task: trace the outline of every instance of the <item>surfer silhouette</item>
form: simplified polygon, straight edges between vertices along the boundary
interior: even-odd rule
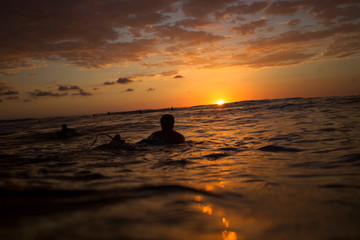
[[[75,130],[75,129],[68,128],[66,124],[62,124],[62,130],[58,133],[59,137],[65,138],[70,137],[77,135],[76,131]]]
[[[147,138],[150,140],[157,140],[165,143],[166,144],[177,144],[184,143],[185,139],[183,135],[173,130],[174,125],[175,121],[173,116],[170,114],[166,114],[162,116],[160,121],[162,130],[153,133]]]

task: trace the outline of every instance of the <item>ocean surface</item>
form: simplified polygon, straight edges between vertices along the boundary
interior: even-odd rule
[[[349,97],[303,98],[235,102],[220,106],[212,105],[146,111],[66,117],[0,121],[0,239],[26,239],[63,240],[76,239],[197,240],[270,240],[275,239],[360,240],[360,96]],[[174,146],[135,144],[160,128],[160,116],[169,112],[175,116],[175,130],[183,134],[187,143]],[[100,145],[108,143],[117,132],[132,148],[116,150],[98,149]],[[57,133],[63,123],[76,130],[78,135],[68,138],[59,138]]]

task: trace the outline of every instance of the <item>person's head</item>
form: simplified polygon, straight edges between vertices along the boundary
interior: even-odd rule
[[[66,124],[62,124],[62,130],[67,130],[67,125]]]
[[[121,141],[121,136],[118,134],[116,134],[113,139],[114,141],[119,142]]]
[[[160,121],[161,123],[161,127],[163,131],[172,131],[172,130],[174,126],[175,120],[174,122],[174,117],[170,114],[166,114],[162,116]]]

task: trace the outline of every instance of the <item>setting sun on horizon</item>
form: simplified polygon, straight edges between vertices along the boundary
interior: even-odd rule
[[[360,94],[360,18],[358,1],[337,1],[331,4],[327,1],[258,0],[254,1],[231,0],[223,1],[176,0],[160,1],[127,0],[121,1],[104,0],[97,4],[86,1],[45,1],[33,0],[31,5],[8,1],[2,5],[0,18],[3,23],[0,47],[0,119],[87,114],[170,107],[185,107],[213,103],[215,95],[221,93],[229,102],[247,100],[298,97],[310,97],[355,95]]]
[[[360,235],[360,0],[46,0],[5,0],[0,3],[0,173],[1,215],[5,224],[0,226],[0,235],[10,239],[145,239],[187,240],[314,239],[327,240],[344,239],[353,240]]]
[[[219,100],[215,103],[218,105],[222,105],[226,102],[223,100]]]

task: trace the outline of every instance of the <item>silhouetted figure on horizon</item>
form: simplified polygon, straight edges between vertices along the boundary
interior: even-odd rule
[[[125,142],[125,140],[122,140],[119,134],[116,134],[112,140],[109,144],[109,146],[112,150],[116,150],[123,146],[124,146]]]
[[[128,150],[133,150],[136,148],[131,144],[125,143],[125,140],[121,139],[121,136],[118,134],[116,134],[108,144],[104,144],[96,147],[95,149],[104,150],[108,151],[109,150],[113,151]],[[93,145],[95,143],[94,141]]]
[[[147,138],[150,140],[156,140],[164,142],[166,144],[177,144],[184,143],[185,139],[183,135],[173,130],[174,125],[175,121],[173,116],[170,114],[166,114],[162,116],[160,121],[162,130],[153,133]]]
[[[71,137],[77,135],[76,131],[75,130],[75,129],[68,128],[66,124],[62,124],[62,129],[58,134],[60,135],[58,136],[64,138]]]

